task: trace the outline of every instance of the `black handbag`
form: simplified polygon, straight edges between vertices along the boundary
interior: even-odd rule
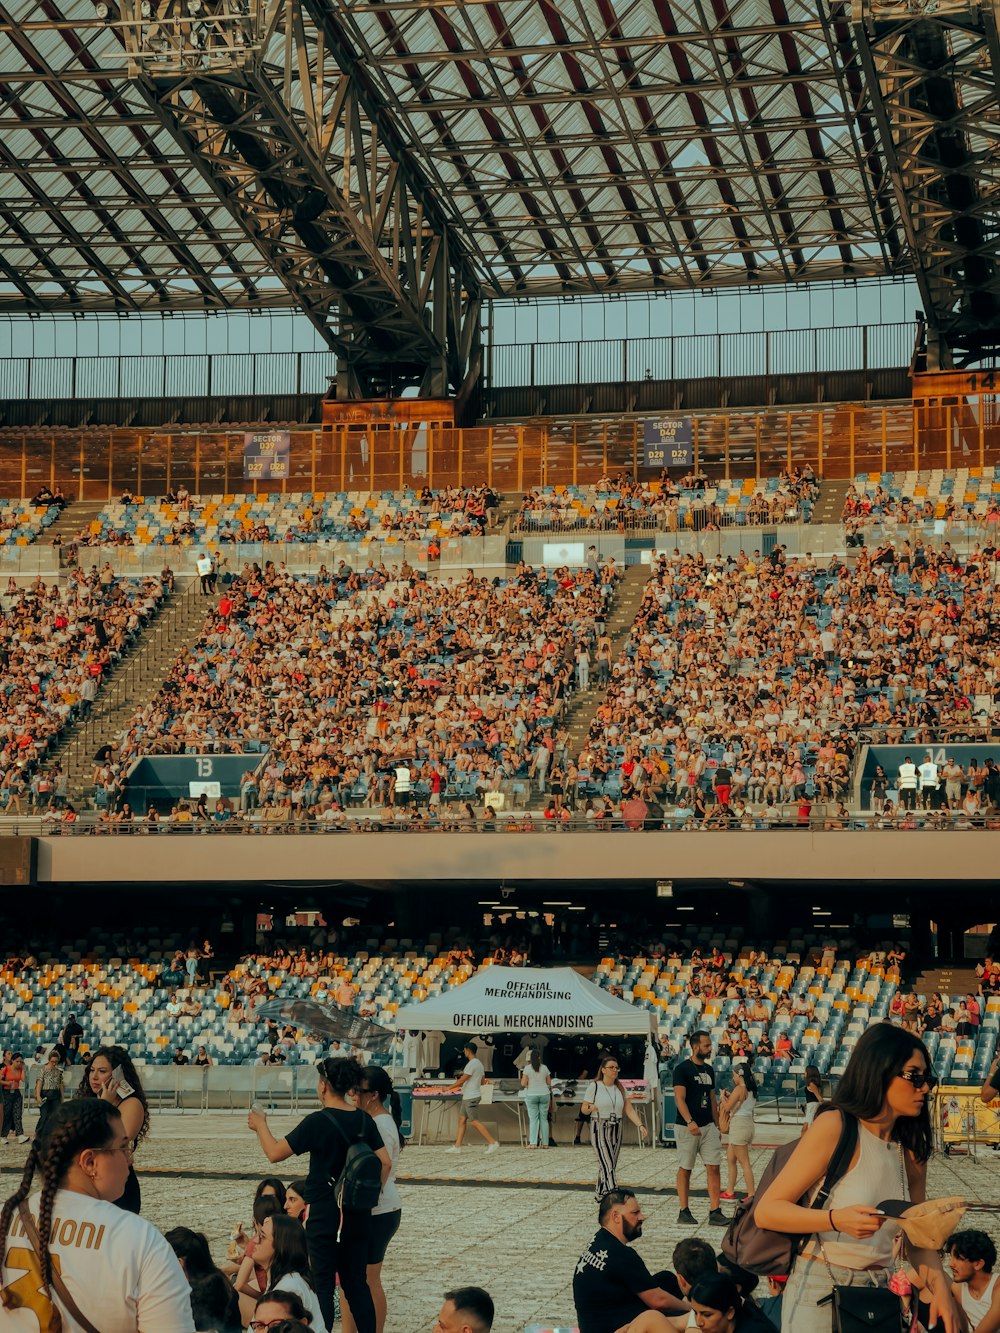
[[[886,1288],[872,1285],[856,1286],[834,1284],[832,1294],[832,1333],[903,1333],[903,1311],[899,1296]]]

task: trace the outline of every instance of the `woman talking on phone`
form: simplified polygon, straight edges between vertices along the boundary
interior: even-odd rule
[[[133,1152],[148,1131],[149,1117],[147,1101],[136,1070],[126,1050],[119,1046],[102,1046],[96,1051],[84,1073],[75,1095],[77,1099],[99,1097],[106,1101],[119,1112]],[[141,1211],[141,1194],[139,1182],[130,1158],[128,1178],[123,1194],[115,1201],[118,1207],[136,1214]]]
[[[898,1225],[877,1208],[885,1200],[925,1201],[927,1166],[932,1144],[928,1099],[935,1082],[928,1053],[920,1039],[887,1023],[878,1023],[860,1037],[830,1104],[833,1109],[819,1111],[795,1151],[755,1208],[757,1226],[804,1238],[805,1243],[793,1267],[782,1302],[782,1333],[812,1333],[830,1321],[828,1302],[834,1286],[888,1286]],[[948,1333],[960,1333],[964,1325],[937,1252],[911,1248],[908,1256],[930,1305],[929,1325]],[[821,1210],[803,1206],[797,1201],[805,1195],[814,1198],[836,1153],[845,1119],[856,1120],[858,1141],[846,1173],[834,1184]]]

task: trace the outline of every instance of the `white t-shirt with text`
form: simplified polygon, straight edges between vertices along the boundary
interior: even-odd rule
[[[171,1247],[152,1223],[107,1202],[69,1190],[58,1190],[54,1200],[50,1249],[53,1261],[81,1313],[102,1333],[194,1333],[189,1284]],[[53,1300],[62,1315],[62,1333],[83,1333],[82,1327],[69,1315],[54,1292],[52,1301],[43,1293],[38,1258],[25,1232],[20,1218],[16,1213],[9,1228],[0,1279],[7,1305],[0,1320],[5,1333],[47,1333],[53,1326]],[[40,1193],[29,1198],[29,1209],[37,1225]]]

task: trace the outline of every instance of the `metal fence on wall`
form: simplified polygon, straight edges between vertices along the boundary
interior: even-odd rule
[[[396,491],[410,487],[489,484],[503,493],[523,494],[528,488],[549,484],[593,484],[606,475],[641,473],[643,419],[622,416],[600,419],[570,418],[529,425],[501,425],[463,430],[433,427],[292,430],[289,475],[283,482],[245,480],[242,432],[147,432],[139,430],[8,430],[0,432],[0,495],[31,496],[43,483],[60,484],[71,499],[108,500],[127,487],[137,495],[156,496],[183,483],[193,495],[263,492]],[[1000,459],[1000,420],[995,399],[984,396],[950,404],[846,404],[790,409],[691,412],[695,464],[711,476],[745,478],[775,475],[793,464],[810,464],[821,477],[846,478],[861,472],[886,472],[982,465]]]

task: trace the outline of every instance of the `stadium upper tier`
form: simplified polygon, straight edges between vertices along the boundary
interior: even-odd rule
[[[596,528],[613,531],[634,529],[707,530],[725,527],[809,521],[820,488],[808,466],[801,474],[797,468],[780,476],[742,480],[723,479],[713,482],[703,475],[641,483],[625,476],[604,479],[593,486],[561,485],[539,487],[526,494],[511,527],[517,532]]]
[[[0,696],[0,810],[17,813],[40,797],[37,787],[28,784],[64,728],[87,713],[110,670],[156,614],[165,596],[160,582],[116,580],[109,569],[93,569],[89,575],[77,568],[63,585],[41,582],[19,589],[11,579],[0,613],[3,648],[4,684]]]
[[[295,812],[320,801],[390,803],[404,764],[427,801],[447,782],[454,796],[476,801],[499,769],[513,777],[527,749],[555,731],[574,683],[575,654],[596,647],[596,623],[615,587],[614,573],[538,577],[525,567],[508,580],[418,580],[377,570],[300,577],[271,568],[234,581],[217,609],[210,610],[196,646],[178,660],[160,692],[132,717],[123,731],[119,763],[104,788],[109,796],[121,791],[130,762],[139,755],[213,750],[267,752],[267,764],[244,786],[251,808],[264,801]]]
[[[387,491],[238,493],[192,496],[182,487],[165,498],[128,497],[106,506],[79,535],[77,541],[88,546],[195,545],[211,549],[230,543],[348,541],[361,542],[366,536],[416,540],[480,534],[487,525],[490,506],[488,488],[466,489]]]

